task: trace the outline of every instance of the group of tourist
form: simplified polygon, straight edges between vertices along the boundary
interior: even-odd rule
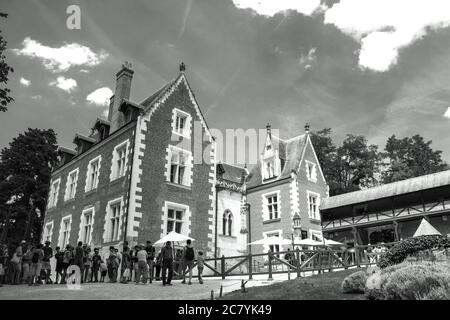
[[[53,283],[51,276],[52,270],[50,260],[53,256],[56,261],[55,268],[55,284],[72,283],[76,281],[77,273],[75,269],[79,269],[78,277],[81,283],[90,282],[104,282],[107,275],[109,281],[127,283],[134,280],[136,284],[162,280],[164,286],[171,285],[174,274],[182,279],[182,283],[186,283],[186,274],[188,274],[188,284],[192,284],[192,275],[195,262],[197,262],[198,278],[199,283],[203,285],[203,277],[204,259],[202,251],[195,252],[189,239],[183,249],[177,249],[175,253],[171,242],[167,242],[157,255],[155,247],[149,242],[129,248],[128,242],[124,242],[122,253],[115,247],[111,246],[105,259],[100,252],[100,248],[91,249],[88,245],[78,241],[77,247],[68,244],[63,252],[60,247],[56,247],[54,252],[49,241],[34,246],[23,241],[17,245],[13,252],[9,252],[7,244],[0,247],[0,286],[7,283],[12,284],[26,283],[31,286],[36,285]]]

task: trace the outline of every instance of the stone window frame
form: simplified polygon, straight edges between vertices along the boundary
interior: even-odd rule
[[[127,139],[114,147],[112,154],[111,166],[110,181],[111,182],[122,177],[126,175],[126,171],[128,163],[129,151],[129,147],[130,143],[129,139]],[[123,174],[120,175],[117,171],[118,169],[118,158],[119,150],[121,149],[124,148],[125,150],[125,157],[123,167]]]
[[[192,129],[191,131],[192,121],[192,116],[191,114],[187,112],[177,108],[173,108],[172,113],[172,134],[186,138],[191,139]],[[176,126],[177,122],[176,120],[178,116],[184,117],[186,119],[185,122],[184,128],[182,133],[178,132]]]
[[[320,208],[321,199],[320,194],[312,191],[307,190],[306,195],[307,199],[307,210],[309,219],[314,220],[321,221],[320,213],[319,206]],[[310,209],[310,196],[312,196],[316,198],[316,211],[313,216]]]
[[[86,181],[85,186],[85,192],[88,192],[97,189],[100,178],[100,173],[102,157],[101,155],[98,156],[90,160],[87,167]],[[92,182],[91,179],[91,175],[92,163],[95,163],[93,162],[98,162],[97,174],[95,184],[91,187]]]
[[[78,239],[84,243],[88,244],[89,246],[92,242],[92,237],[95,219],[95,208],[93,205],[82,210],[80,218],[80,222]],[[89,213],[91,214],[91,218],[90,225],[91,226],[90,230],[90,234],[88,238],[88,242],[85,241],[86,235],[84,230],[86,226],[84,217]]]
[[[50,191],[48,204],[48,208],[52,208],[57,206],[58,199],[61,182],[61,177],[59,177],[59,178],[51,182],[50,186]],[[53,187],[56,185],[54,184],[57,184],[57,188]]]
[[[77,189],[79,174],[79,168],[76,168],[68,173],[67,178],[65,192],[64,201],[67,201],[75,198]],[[74,189],[73,187],[74,192],[73,195],[70,194],[70,179],[73,174],[77,175],[74,181]]]
[[[72,223],[72,214],[68,214],[70,215],[66,215],[61,218],[59,235],[58,240],[58,246],[62,249],[64,249],[67,244],[70,244],[70,240]],[[69,219],[68,230],[63,230],[64,222]],[[68,235],[67,239],[65,240],[68,242],[64,243],[63,241],[63,237],[64,231],[67,231]]]

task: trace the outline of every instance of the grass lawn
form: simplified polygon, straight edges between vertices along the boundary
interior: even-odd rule
[[[341,284],[344,278],[349,275],[363,269],[352,269],[348,270],[334,272],[302,278],[290,280],[271,285],[248,288],[246,288],[247,292],[235,291],[223,296],[222,299],[229,300],[365,300],[364,294],[344,294],[341,290]]]

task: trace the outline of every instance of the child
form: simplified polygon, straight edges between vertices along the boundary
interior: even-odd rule
[[[203,252],[199,250],[197,259],[198,279],[200,284],[203,284],[202,273],[203,273],[204,265],[204,261]]]
[[[104,282],[105,277],[107,274],[108,269],[106,263],[102,262],[100,264],[101,275],[100,282]]]

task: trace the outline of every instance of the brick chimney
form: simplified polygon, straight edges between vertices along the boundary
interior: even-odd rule
[[[125,121],[123,113],[119,111],[119,107],[122,99],[130,99],[131,84],[134,71],[132,69],[131,63],[125,62],[122,66],[121,70],[116,74],[116,84],[115,93],[113,97],[112,104],[110,108],[108,119],[111,123],[110,133],[115,131],[124,125]]]

